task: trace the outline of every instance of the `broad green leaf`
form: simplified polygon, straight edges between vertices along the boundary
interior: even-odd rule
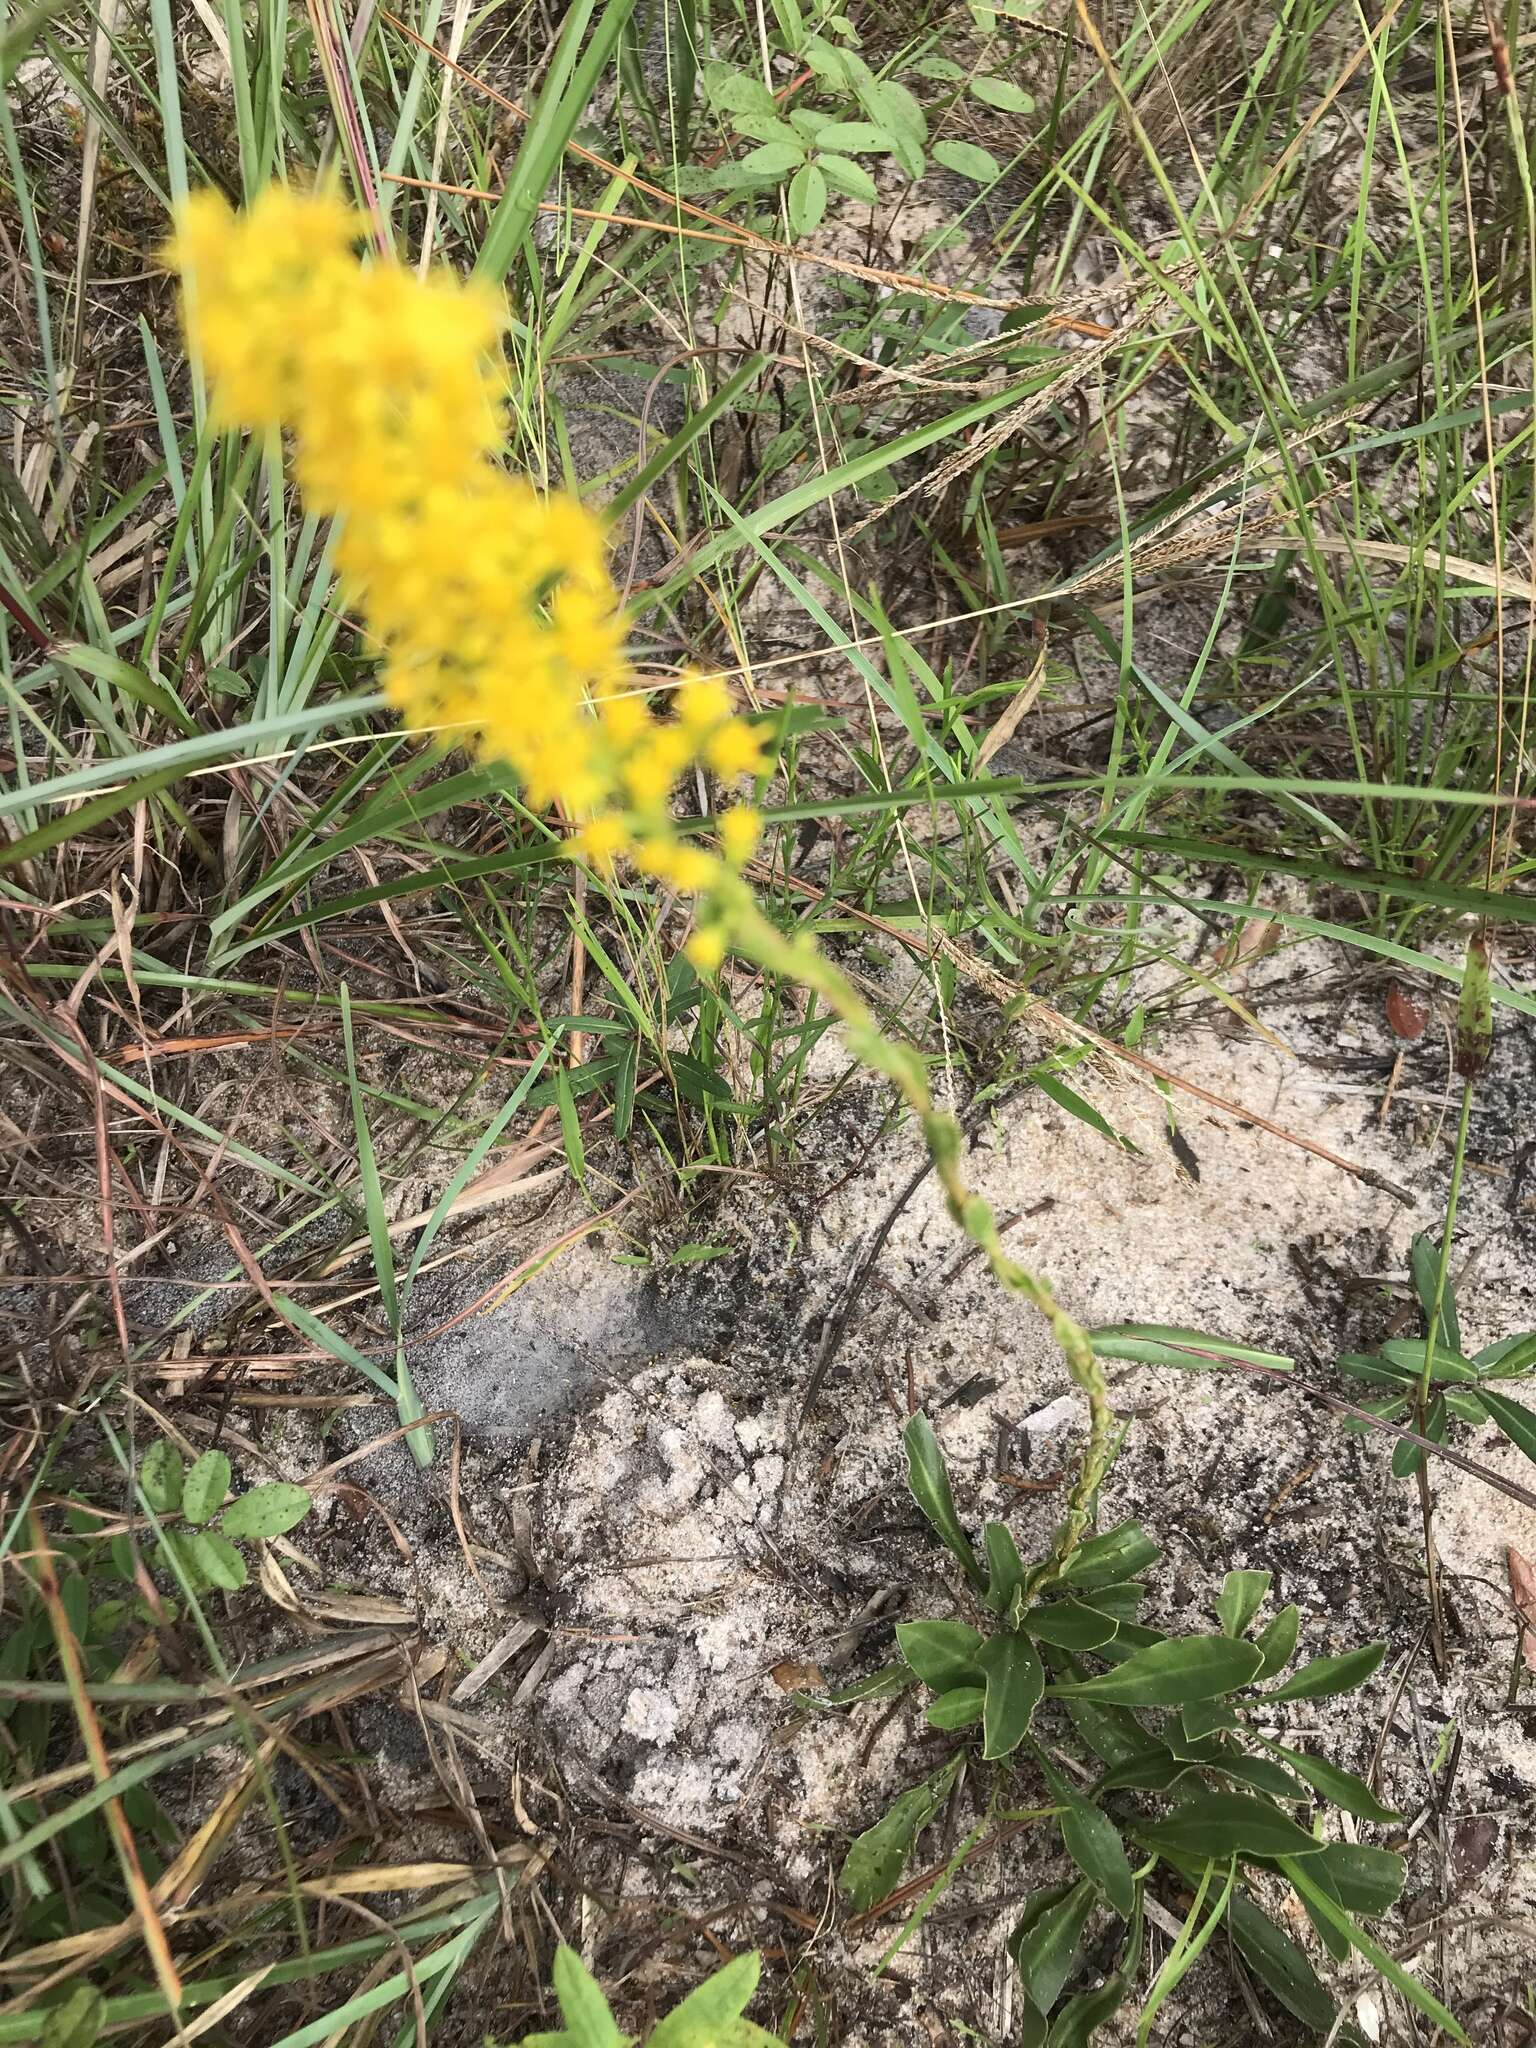
[[[777,178],[794,169],[805,160],[804,146],[797,142],[773,142],[760,145],[745,154],[737,163],[736,169],[745,176],[769,178]]]
[[[819,147],[845,154],[865,152],[890,153],[895,141],[889,132],[868,122],[833,122],[819,133],[818,140]]]
[[[286,1482],[269,1482],[255,1487],[232,1503],[221,1516],[219,1526],[223,1534],[233,1540],[268,1540],[287,1533],[303,1519],[313,1503],[305,1488]]]
[[[970,1583],[983,1595],[986,1589],[986,1576],[961,1525],[954,1504],[947,1471],[933,1428],[926,1416],[919,1414],[910,1419],[902,1435],[907,1462],[907,1483],[914,1500],[942,1542],[960,1562]]]
[[[854,1839],[841,1866],[840,1881],[855,1911],[867,1911],[894,1890],[916,1839],[932,1817],[941,1796],[940,1783],[930,1779],[899,1795],[881,1819]],[[947,1782],[947,1775],[941,1773],[941,1782]]]
[[[1166,1793],[1202,1767],[1188,1759],[1176,1756],[1160,1747],[1152,1751],[1138,1753],[1111,1767],[1099,1781],[1099,1792],[1121,1789],[1137,1789]]]
[[[991,185],[1001,174],[1001,166],[991,153],[978,145],[954,139],[943,139],[933,144],[931,152],[935,160],[946,168],[978,184]]]
[[[852,159],[834,153],[818,154],[816,160],[830,188],[852,199],[873,205],[878,200],[878,189],[870,173]]]
[[[1116,1634],[1119,1624],[1115,1618],[1096,1607],[1073,1599],[1064,1599],[1050,1602],[1029,1610],[1022,1623],[1037,1641],[1076,1651],[1092,1650],[1110,1641]]]
[[[1026,1734],[1045,1687],[1045,1672],[1036,1648],[1027,1635],[1006,1630],[986,1641],[975,1659],[985,1673],[984,1739],[983,1758],[995,1761],[1013,1753]]]
[[[1477,1370],[1473,1362],[1462,1355],[1457,1347],[1439,1341],[1434,1348],[1430,1375],[1432,1383],[1464,1383],[1478,1379]],[[1415,1382],[1421,1377],[1428,1349],[1427,1340],[1420,1338],[1392,1338],[1381,1345],[1381,1357],[1391,1366],[1409,1374]]]
[[[1105,1586],[1129,1580],[1158,1560],[1161,1552],[1135,1520],[1127,1520],[1111,1530],[1090,1538],[1077,1549],[1062,1575],[1063,1582],[1077,1589]]]
[[[158,1516],[176,1512],[182,1505],[184,1478],[183,1460],[175,1447],[167,1438],[157,1438],[148,1448],[138,1468],[138,1482],[150,1506]]]
[[[200,1573],[214,1586],[231,1591],[237,1590],[247,1582],[247,1568],[238,1550],[223,1536],[214,1530],[199,1529],[184,1532],[181,1540],[184,1555],[189,1555]]]
[[[973,1725],[983,1718],[986,1691],[980,1686],[960,1686],[941,1693],[926,1709],[925,1720],[934,1728],[949,1732]]]
[[[210,1450],[199,1457],[187,1473],[182,1488],[182,1509],[188,1521],[196,1526],[207,1523],[222,1504],[229,1491],[231,1472],[230,1460],[222,1451]]]
[[[801,163],[790,183],[786,197],[788,220],[792,234],[798,238],[811,232],[819,225],[825,214],[827,202],[827,181],[821,168],[814,162]]]
[[[900,159],[902,142],[920,146],[927,138],[927,120],[922,107],[910,91],[893,79],[885,78],[861,86],[857,94],[861,104],[873,123],[890,135],[893,148]]]
[[[1197,1743],[1213,1733],[1230,1730],[1238,1726],[1238,1717],[1225,1700],[1219,1699],[1186,1703],[1180,1711],[1180,1724],[1186,1742]]]
[[[1188,1799],[1161,1821],[1138,1826],[1135,1838],[1155,1850],[1166,1848],[1175,1855],[1209,1859],[1225,1859],[1234,1855],[1265,1858],[1306,1856],[1319,1852],[1322,1845],[1264,1798],[1240,1793],[1200,1793]]]
[[[1106,1585],[1083,1588],[1079,1599],[1082,1604],[1119,1622],[1132,1621],[1147,1596],[1147,1588],[1142,1581],[1113,1581]]]
[[[1073,1969],[1084,1931],[1096,1901],[1096,1886],[1085,1877],[1063,1893],[1058,1886],[1050,1888],[1043,1908],[1026,1914],[1009,1943],[1026,1996],[1041,2013],[1049,2013]]]
[[[705,67],[705,92],[712,105],[724,111],[748,114],[774,115],[777,111],[777,103],[768,88],[758,79],[737,71],[717,71],[712,67]]]
[[[1280,1610],[1259,1634],[1255,1642],[1264,1659],[1256,1676],[1259,1680],[1267,1679],[1286,1666],[1294,1653],[1299,1633],[1299,1608],[1293,1604]]]
[[[1336,2018],[1336,2006],[1301,1949],[1257,1905],[1245,1891],[1234,1889],[1227,1911],[1228,1926],[1237,1949],[1259,1980],[1291,2014],[1320,2036],[1327,2033]]]
[[[1266,1596],[1272,1582],[1272,1575],[1269,1571],[1234,1570],[1227,1573],[1216,1610],[1223,1632],[1235,1638],[1243,1636]]]
[[[972,95],[990,107],[1007,112],[1027,113],[1033,110],[1035,102],[1032,96],[1010,81],[991,76],[978,76],[970,80],[968,88]]]
[[[1467,2045],[1468,2038],[1451,2014],[1422,1984],[1382,1949],[1309,1873],[1309,1861],[1286,1857],[1281,1860],[1282,1869],[1311,1911],[1323,1919],[1413,2005],[1445,2030],[1455,2040]]]
[[[902,1658],[923,1682],[939,1693],[980,1683],[983,1675],[978,1655],[984,1640],[979,1630],[956,1620],[940,1619],[897,1624],[895,1633]]]
[[[756,1989],[760,1972],[760,1957],[754,1952],[735,1958],[694,1990],[656,2026],[648,2037],[647,2048],[732,2048],[741,2037],[741,2018]]]
[[[1318,1658],[1304,1666],[1272,1692],[1264,1695],[1266,1702],[1329,1697],[1356,1689],[1372,1676],[1380,1664],[1387,1644],[1379,1641],[1339,1655]]]
[[[1367,1844],[1335,1842],[1325,1845],[1317,1859],[1338,1901],[1351,1911],[1375,1917],[1390,1910],[1401,1893],[1406,1877],[1405,1858],[1395,1852]]]
[[[1536,1412],[1500,1393],[1494,1391],[1485,1384],[1478,1389],[1480,1399],[1498,1428],[1529,1459],[1536,1462]]]
[[[1221,1636],[1192,1636],[1169,1639],[1138,1650],[1115,1669],[1085,1681],[1052,1685],[1052,1694],[1066,1698],[1078,1697],[1132,1706],[1180,1706],[1189,1701],[1216,1698],[1251,1682],[1261,1666],[1261,1653],[1256,1646]]]
[[[1129,1920],[1133,1911],[1135,1892],[1133,1872],[1117,1827],[1101,1809],[1080,1798],[1072,1798],[1059,1818],[1065,1848],[1084,1876],[1092,1880],[1122,1919]]]

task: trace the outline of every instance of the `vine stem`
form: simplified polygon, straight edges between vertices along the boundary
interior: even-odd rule
[[[921,1058],[910,1048],[890,1040],[844,974],[804,935],[786,936],[764,915],[746,881],[729,873],[711,891],[711,905],[731,946],[764,969],[800,984],[822,999],[843,1024],[849,1051],[863,1066],[893,1083],[919,1123],[953,1219],[983,1254],[995,1278],[1009,1291],[1025,1298],[1045,1319],[1088,1408],[1088,1438],[1052,1552],[1025,1580],[1025,1596],[1030,1605],[1063,1576],[1089,1530],[1096,1495],[1110,1460],[1115,1423],[1103,1370],[1082,1327],[1059,1304],[1049,1283],[1010,1257],[1003,1248],[991,1205],[968,1188],[961,1170],[962,1133],[955,1118],[935,1104]]]

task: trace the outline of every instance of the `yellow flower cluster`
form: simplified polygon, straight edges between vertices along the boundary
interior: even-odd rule
[[[360,260],[364,223],[336,194],[271,187],[238,217],[217,193],[199,192],[184,209],[171,252],[183,278],[188,330],[205,363],[217,425],[291,432],[295,475],[310,511],[344,521],[336,553],[345,591],[384,653],[383,689],[405,719],[423,726],[465,728],[473,751],[511,764],[536,807],[556,804],[581,828],[572,848],[605,870],[621,857],[680,890],[706,893],[754,852],[761,825],[744,804],[721,818],[722,857],[680,837],[667,806],[675,782],[696,763],[731,782],[764,769],[761,742],[717,678],[687,677],[675,692],[675,718],[654,715],[624,655],[624,627],[597,517],[572,495],[543,495],[495,462],[503,436],[502,303],[486,286],[442,272],[424,278],[391,259]],[[719,959],[719,938],[706,927],[694,949],[702,965]]]

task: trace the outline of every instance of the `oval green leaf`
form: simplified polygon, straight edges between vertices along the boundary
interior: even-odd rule
[[[210,1450],[199,1457],[186,1475],[182,1490],[182,1508],[189,1522],[197,1526],[208,1522],[221,1505],[229,1492],[231,1469],[228,1457],[222,1451]]]
[[[300,1522],[310,1509],[312,1499],[304,1487],[287,1482],[271,1482],[255,1487],[232,1503],[220,1517],[219,1528],[225,1536],[234,1540],[270,1540],[286,1533]]]
[[[985,1674],[984,1738],[983,1758],[996,1761],[1012,1753],[1026,1734],[1045,1687],[1045,1673],[1039,1654],[1026,1634],[1005,1631],[985,1642],[976,1659]]]
[[[978,184],[990,185],[1001,175],[1001,167],[992,153],[976,145],[955,139],[943,139],[934,144],[931,152],[935,160],[946,168]]]

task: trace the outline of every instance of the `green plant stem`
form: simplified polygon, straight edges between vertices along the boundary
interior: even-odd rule
[[[843,1023],[850,1053],[864,1066],[892,1082],[917,1118],[943,1189],[950,1214],[984,1255],[993,1274],[1008,1291],[1021,1295],[1046,1318],[1073,1380],[1088,1401],[1089,1436],[1053,1550],[1024,1582],[1030,1604],[1061,1578],[1084,1540],[1110,1454],[1115,1421],[1102,1368],[1082,1327],[1060,1306],[1049,1283],[1008,1256],[1002,1247],[992,1206],[967,1187],[960,1168],[962,1133],[955,1118],[935,1105],[922,1061],[915,1052],[890,1040],[845,976],[806,936],[785,936],[762,912],[745,881],[732,875],[712,893],[712,907],[720,917],[731,945],[768,971],[799,983],[821,998]]]
[[[1423,1362],[1416,1397],[1416,1425],[1420,1436],[1428,1436],[1428,1412],[1437,1342],[1448,1284],[1452,1245],[1461,1189],[1475,1080],[1469,1076],[1464,1082],[1433,1300],[1427,1323]],[[1431,1648],[1436,1669],[1443,1677],[1447,1663],[1443,1606],[1432,1526],[1433,1503],[1428,1476],[1428,1458],[1421,1455],[1416,1469],[1422,1521],[1431,1625]]]

